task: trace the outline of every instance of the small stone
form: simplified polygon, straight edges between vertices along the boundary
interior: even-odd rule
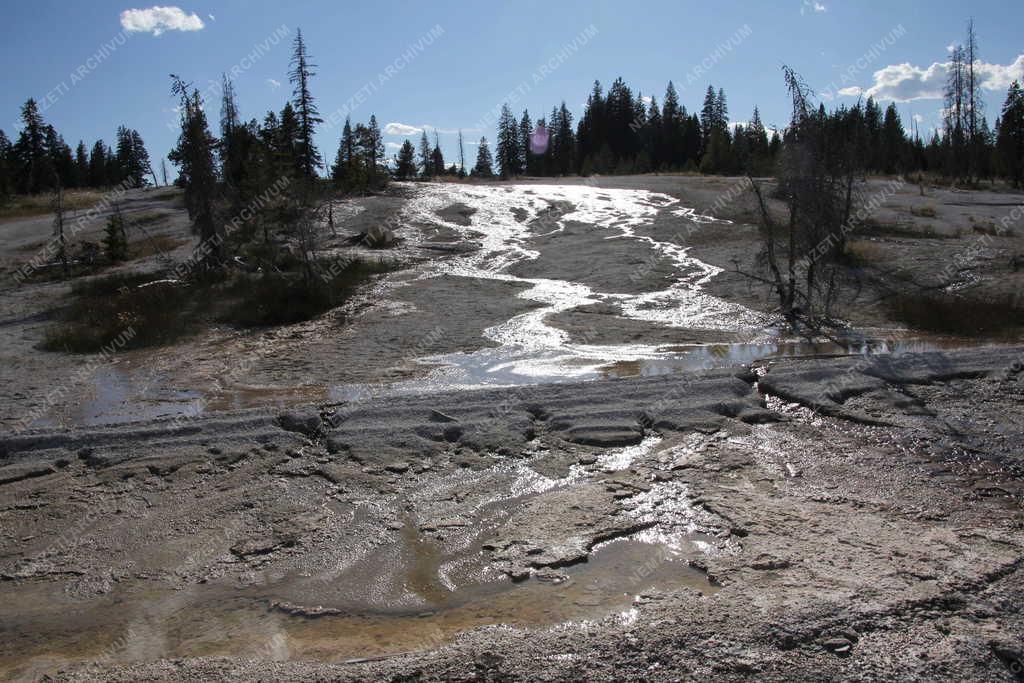
[[[792,563],[788,560],[764,554],[760,554],[750,565],[750,567],[757,570],[774,570],[785,569],[791,567]]]
[[[475,664],[477,668],[487,670],[496,669],[501,666],[504,661],[504,657],[489,651],[485,651],[476,657]]]
[[[566,574],[555,571],[547,570],[537,572],[534,576],[536,580],[546,583],[550,583],[554,585],[561,585],[570,579]]]
[[[399,474],[405,473],[409,470],[410,466],[408,463],[399,461],[397,462],[393,462],[386,465],[385,468],[387,471]]]
[[[522,567],[514,568],[507,571],[508,575],[513,582],[517,582],[525,580],[530,577],[530,570]]]
[[[844,655],[849,654],[852,650],[853,644],[849,639],[842,637],[833,637],[820,642],[823,648],[838,655]]]
[[[327,438],[326,443],[327,452],[331,454],[336,454],[349,449],[348,444],[343,440],[333,436]]]
[[[286,431],[299,433],[309,436],[315,436],[321,431],[322,423],[319,414],[314,412],[287,412],[279,415],[277,420],[280,427]]]

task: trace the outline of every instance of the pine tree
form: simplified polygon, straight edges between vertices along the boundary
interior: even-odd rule
[[[493,177],[493,161],[486,137],[481,137],[479,144],[476,163],[471,174],[476,177],[489,178]]]
[[[276,113],[272,110],[267,112],[262,123],[259,136],[262,144],[269,149],[276,149],[278,140],[280,135],[280,122]]]
[[[116,169],[117,175],[113,178],[113,182],[125,182],[132,187],[143,187],[148,184],[147,175],[150,165],[148,153],[138,131],[129,129],[123,125],[118,128],[117,134]]]
[[[89,168],[89,186],[98,188],[107,186],[109,183],[107,176],[107,148],[102,140],[97,140],[94,144],[90,153]]]
[[[105,255],[110,262],[115,263],[123,261],[127,258],[127,240],[123,215],[119,211],[115,211],[108,219],[107,223],[104,229],[104,236],[102,240]]]
[[[991,179],[994,171],[995,153],[995,143],[996,139],[992,130],[989,126],[985,117],[981,117],[978,129],[978,138],[976,144],[976,159],[974,163],[975,172],[978,177],[984,179]]]
[[[969,156],[967,152],[967,139],[966,129],[968,119],[966,101],[967,97],[966,92],[967,72],[963,45],[956,45],[951,52],[949,66],[947,70],[947,79],[944,102],[945,106],[945,141],[949,148],[949,155],[947,172],[958,179],[969,175]]]
[[[749,172],[754,175],[769,175],[771,171],[771,154],[768,136],[760,116],[758,107],[755,106],[751,120],[746,132],[750,160],[749,167]]]
[[[660,170],[663,165],[665,156],[663,146],[663,122],[657,100],[652,97],[648,107],[647,124],[643,130],[643,139],[642,144],[649,157],[652,170]]]
[[[754,152],[758,152],[766,150],[768,145],[768,137],[760,116],[758,107],[755,105],[748,130],[748,134],[752,142],[751,147]]]
[[[14,154],[16,161],[16,175],[19,191],[28,194],[35,194],[54,187],[55,170],[46,148],[46,128],[35,99],[29,98],[22,107],[21,116],[23,127],[14,148]]]
[[[371,182],[375,187],[378,182],[378,167],[380,162],[383,161],[385,152],[384,144],[380,128],[377,122],[375,115],[371,114],[367,130],[367,156],[369,176]]]
[[[717,112],[717,97],[712,85],[708,85],[700,115],[701,131],[702,137],[705,142],[705,148],[710,139],[711,133],[717,122],[716,116]]]
[[[598,159],[602,147],[605,143],[605,132],[604,98],[600,82],[595,80],[577,131],[577,137],[579,161],[577,171],[585,176],[593,172],[602,172],[606,169],[600,167]],[[537,165],[542,173],[546,173],[547,169],[542,159],[537,161]],[[545,119],[539,119],[537,125],[539,126]]]
[[[322,158],[314,143],[315,128],[322,120],[309,89],[309,79],[316,74],[315,65],[309,62],[309,58],[300,28],[293,43],[292,69],[289,74],[290,81],[294,86],[293,101],[298,120],[298,162],[302,177],[308,180],[314,179],[322,162]]]
[[[345,124],[345,129],[338,144],[338,154],[335,155],[334,162],[331,166],[331,179],[340,187],[344,187],[349,175],[348,170],[351,157],[347,150],[345,142],[345,136],[351,137],[352,133],[352,128],[346,119]]]
[[[401,181],[416,176],[415,148],[410,141],[406,139],[395,158],[396,168],[396,175]]]
[[[705,151],[700,164],[700,172],[710,174],[719,174],[733,172],[733,162],[730,136],[728,130],[715,126],[711,130]]]
[[[646,173],[652,171],[652,159],[646,145],[646,133],[648,125],[648,111],[642,93],[638,91],[633,107],[633,121],[630,126],[634,141],[635,151],[634,171],[638,173]]]
[[[280,159],[282,173],[297,178],[305,178],[305,168],[302,154],[301,125],[296,111],[291,102],[287,102],[281,111],[277,128],[277,139],[275,145],[276,156]]]
[[[115,149],[107,146],[105,158],[106,162],[105,176],[109,184],[118,184],[123,182],[124,174],[123,168]]]
[[[518,136],[518,128],[509,106],[506,102],[502,107],[498,123],[498,138],[496,154],[500,177],[505,179],[518,174],[520,159]]]
[[[439,143],[437,131],[435,129],[435,145],[431,153],[432,176],[440,176],[445,174],[445,168],[443,156]]]
[[[521,156],[519,162],[519,172],[522,174],[535,175],[536,171],[535,167],[537,163],[533,160],[530,148],[530,136],[532,132],[532,123],[527,109],[524,112],[519,124],[519,129],[518,146]]]
[[[895,103],[890,103],[885,112],[882,128],[882,170],[888,174],[895,174],[901,169],[902,163],[901,157],[905,140],[905,133]]]
[[[868,168],[879,172],[883,168],[882,153],[882,129],[884,118],[880,105],[870,96],[866,102],[864,110],[864,118],[866,151],[864,160]]]
[[[606,132],[606,139],[612,155],[613,170],[620,172],[628,172],[632,166],[632,161],[636,153],[636,134],[631,125],[634,120],[634,102],[632,92],[621,78],[617,78],[609,88],[605,102]],[[558,137],[557,132],[561,127],[561,110],[551,124],[556,133],[556,142]]]
[[[1024,91],[1018,81],[1014,81],[1009,87],[999,121],[996,145],[1000,167],[1002,171],[1015,187],[1020,188],[1024,185]]]
[[[111,178],[114,183],[120,183],[128,179],[130,169],[132,165],[132,158],[133,150],[130,132],[125,125],[121,124],[116,131],[116,141],[115,145],[116,165]]]
[[[202,98],[197,88],[189,95],[189,85],[176,76],[172,76],[172,92],[180,98],[181,132],[176,146],[167,157],[179,168],[180,179],[185,188],[185,204],[193,223],[193,227],[209,250],[206,262],[219,263],[223,257],[223,227],[215,220],[214,209],[216,182],[214,155],[216,140],[209,131]]]
[[[686,146],[686,133],[688,122],[685,111],[680,105],[674,85],[670,80],[666,89],[665,99],[662,109],[661,121],[663,130],[662,137],[664,148],[662,159],[664,166],[671,169],[681,169],[687,161]]]
[[[355,161],[348,178],[348,188],[363,191],[369,187],[372,149],[373,144],[368,126],[362,123],[357,123],[354,129],[355,147]]]
[[[431,156],[431,151],[425,128],[421,133],[421,137],[419,143],[419,162],[422,177],[429,177],[432,171]]]
[[[88,151],[84,142],[80,140],[76,148],[75,165],[76,183],[78,187],[86,187],[90,185]]]
[[[749,127],[742,124],[737,124],[732,131],[731,155],[727,162],[727,172],[734,174],[742,173],[746,174],[750,172],[752,159],[751,155]]]
[[[240,125],[237,105],[233,85],[226,75],[222,73],[222,96],[220,116],[220,129],[221,135],[219,149],[219,154],[221,161],[221,176],[228,185],[234,185],[239,182],[242,171],[237,147],[239,142],[236,132]]]
[[[334,165],[332,167],[332,177],[339,187],[345,187],[348,179],[352,173],[353,165],[355,162],[355,140],[349,117],[346,118]]]
[[[724,89],[719,88],[715,103],[715,124],[719,127],[727,130],[729,121],[729,114]]]
[[[553,106],[549,115],[547,129],[549,136],[549,143],[543,158],[543,163],[545,170],[545,174],[549,176],[558,176],[558,170],[555,158],[555,150],[556,138],[558,130],[558,108]],[[606,172],[610,172],[613,167],[613,163],[607,141],[603,141],[601,149],[606,155],[602,158],[607,162],[599,166]]]
[[[45,127],[46,148],[50,164],[55,175],[54,180],[55,184],[65,189],[75,186],[74,178],[75,172],[73,155],[71,150],[62,137],[51,124]]]
[[[554,163],[556,172],[561,175],[569,175],[574,167],[574,156],[575,143],[572,125],[572,115],[568,110],[563,100],[557,112],[557,118],[553,124],[553,138],[550,146],[552,150]]]

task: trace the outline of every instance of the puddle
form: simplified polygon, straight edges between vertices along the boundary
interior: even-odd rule
[[[661,375],[691,372],[710,368],[746,365],[765,360],[800,357],[890,354],[925,352],[962,348],[966,342],[959,340],[936,337],[916,337],[901,339],[864,339],[849,347],[832,342],[785,341],[760,343],[711,344],[661,347],[665,356],[657,358],[618,361],[599,367],[602,377],[614,378]]]
[[[218,391],[205,391],[201,388],[187,390],[172,388],[172,378],[165,373],[151,371],[131,356],[97,368],[91,377],[91,385],[81,400],[74,404],[66,414],[46,414],[32,423],[31,427],[57,427],[69,425],[94,426],[112,425],[182,416],[195,416],[207,412],[241,410],[252,408],[276,408],[327,401],[329,394],[325,386],[309,385],[289,387],[219,386]]]
[[[538,575],[520,583],[503,580],[462,586],[451,592],[443,588],[428,567],[436,567],[435,551],[424,545],[421,558],[407,569],[406,585],[437,607],[406,613],[364,611],[315,617],[297,616],[269,607],[275,600],[271,589],[237,589],[202,584],[182,591],[123,590],[88,604],[69,604],[54,612],[52,606],[67,600],[54,585],[23,586],[7,607],[0,650],[0,668],[12,677],[35,675],[74,661],[134,662],[166,657],[231,656],[268,660],[278,659],[340,661],[436,648],[468,630],[483,627],[530,629],[556,627],[585,629],[591,621],[615,616],[627,620],[635,618],[637,605],[665,593],[685,591],[696,601],[717,591],[702,572],[688,565],[685,554],[670,546],[643,540],[620,539],[597,547],[587,562]],[[58,595],[39,594],[45,589]]]
[[[117,363],[98,369],[94,377],[90,395],[62,420],[77,425],[98,426],[169,417],[254,408],[279,408],[328,401],[336,403],[364,401],[368,398],[446,390],[462,390],[687,373],[721,367],[732,367],[769,359],[831,355],[895,354],[963,348],[964,340],[938,337],[916,337],[901,339],[866,339],[849,349],[832,342],[789,341],[653,346],[640,352],[637,347],[605,346],[601,354],[624,355],[630,358],[610,361],[599,355],[581,356],[568,349],[539,350],[510,346],[430,358],[431,363],[441,365],[424,377],[375,386],[348,385],[327,387],[316,385],[273,387],[224,386],[216,393],[205,394],[200,390],[179,390],[166,387],[167,376],[154,376],[129,364]],[[61,416],[47,415],[37,420],[32,427],[61,426]]]

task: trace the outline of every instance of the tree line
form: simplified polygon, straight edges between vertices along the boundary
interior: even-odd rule
[[[534,125],[527,110],[518,121],[506,104],[499,118],[496,157],[498,174],[504,178],[520,175],[614,174],[676,171],[727,174],[769,175],[775,172],[778,155],[784,141],[776,130],[769,136],[756,105],[748,123],[731,125],[725,92],[708,85],[700,110],[690,113],[681,103],[672,81],[668,83],[662,105],[632,89],[618,77],[607,91],[595,80],[581,118],[574,130],[572,116],[563,103],[546,119],[538,119],[536,125],[551,141],[540,154],[531,153],[528,140]],[[990,129],[984,111],[980,82],[976,69],[980,59],[973,22],[968,23],[965,44],[953,47],[945,92],[944,123],[926,143],[913,124],[909,133],[893,101],[884,110],[873,97],[827,111],[822,103],[812,115],[826,128],[853,141],[864,173],[891,174],[926,172],[961,181],[989,180],[1001,175],[1020,188],[1024,166],[1024,103],[1019,82],[1010,85],[1003,107]]]
[[[0,198],[15,194],[35,194],[52,191],[57,188],[100,188],[123,183],[138,187],[145,186],[151,177],[156,185],[156,180],[144,142],[138,131],[122,125],[117,128],[115,145],[113,149],[102,140],[97,140],[90,149],[80,140],[74,152],[52,125],[45,122],[35,100],[30,97],[21,108],[22,128],[14,144],[0,129]]]
[[[731,125],[725,91],[708,86],[700,112],[688,113],[670,81],[661,107],[655,99],[635,94],[621,78],[615,80],[606,94],[596,81],[579,122],[574,130],[572,116],[563,103],[548,117],[532,122],[528,110],[517,120],[507,104],[501,108],[495,157],[496,172],[500,177],[646,173],[651,172],[699,172],[707,174],[773,175],[784,138],[776,131],[768,133],[756,105],[748,122]],[[961,181],[989,180],[1002,176],[1020,188],[1024,169],[1024,96],[1019,82],[1012,83],[993,128],[980,113],[981,101],[974,77],[960,75],[955,52],[945,126],[925,142],[913,125],[908,133],[894,101],[884,109],[873,97],[827,111],[823,103],[812,114],[836,134],[854,141],[864,173],[893,175],[926,172]],[[491,176],[487,140],[483,140],[474,175]],[[550,141],[538,155],[530,151],[530,134],[539,129]]]

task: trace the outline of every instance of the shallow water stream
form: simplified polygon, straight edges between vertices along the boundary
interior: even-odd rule
[[[524,287],[518,295],[534,307],[483,331],[487,345],[472,351],[419,356],[413,347],[407,360],[424,368],[415,379],[387,379],[376,385],[321,383],[316,376],[302,376],[298,385],[255,386],[238,382],[216,382],[215,392],[205,386],[177,388],[172,368],[151,370],[144,352],[125,353],[93,374],[90,391],[73,414],[62,417],[66,424],[99,425],[224,410],[352,401],[375,396],[689,372],[780,357],[844,354],[852,351],[835,344],[780,338],[764,315],[708,294],[702,287],[721,270],[690,255],[685,238],[695,227],[711,225],[728,231],[730,222],[696,213],[669,195],[642,190],[604,189],[580,185],[479,185],[434,184],[418,188],[400,214],[412,234],[433,227],[460,235],[463,242],[480,245],[477,251],[425,262],[412,280],[400,286],[430,288],[430,281],[441,276],[512,283]],[[592,316],[594,328],[622,321],[700,332],[703,343],[668,344],[636,334],[630,343],[583,342],[553,324],[551,317],[589,304],[612,308],[618,315]],[[905,336],[898,330],[870,330],[852,352],[891,353],[930,350],[958,343],[940,339]],[[553,240],[569,231],[600,246],[593,253],[575,257],[571,247]],[[534,265],[543,260],[547,278],[516,275],[517,268]],[[656,269],[667,274],[658,286],[634,286]],[[585,280],[605,282],[604,287],[571,279],[564,269]],[[58,423],[45,415],[34,426],[52,426]],[[453,216],[451,207],[464,207],[464,211]],[[649,234],[669,235],[657,240]]]

